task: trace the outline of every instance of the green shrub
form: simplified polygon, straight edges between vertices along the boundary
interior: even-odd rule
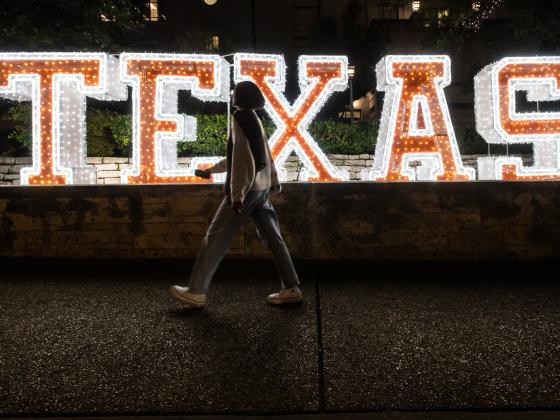
[[[88,156],[128,156],[132,132],[131,119],[129,115],[119,113],[107,110],[92,109],[87,110],[86,117],[86,135]],[[30,103],[16,103],[9,107],[5,114],[5,119],[12,122],[14,126],[12,131],[7,136],[8,140],[14,141],[21,146],[20,154],[26,155],[30,155],[32,140],[31,122],[32,118],[31,107]]]
[[[370,154],[374,152],[378,129],[377,125],[365,123],[349,124],[349,123],[332,120],[325,121],[316,121],[311,124],[309,130],[311,135],[317,142],[323,151],[330,154],[359,154],[366,153]]]
[[[15,103],[6,110],[5,119],[12,122],[14,126],[13,131],[9,133],[7,137],[8,139],[17,143],[27,152],[31,150],[32,141],[31,124],[32,119],[31,104],[27,102],[23,103]]]
[[[86,132],[87,150],[88,156],[128,156],[130,151],[130,140],[132,136],[132,130],[131,119],[129,115],[105,110],[89,109],[86,114]]]
[[[486,154],[488,150],[488,146],[486,142],[478,133],[474,128],[456,128],[455,131],[460,152],[465,155],[476,154]]]
[[[310,124],[309,132],[325,153],[334,154],[350,154],[373,153],[377,134],[377,125],[361,123],[352,125],[348,123],[332,120],[316,121]],[[179,155],[202,156],[206,155],[223,156],[226,152],[227,135],[226,114],[209,115],[197,114],[197,142],[180,142],[179,147]],[[263,125],[268,138],[272,135],[276,128],[272,120],[264,117]]]
[[[227,138],[227,119],[226,114],[215,114],[211,115],[201,114],[196,114],[197,122],[197,141],[192,141],[180,142],[178,145],[178,154],[181,156],[225,156],[226,152]]]
[[[107,110],[101,110],[89,107],[86,114],[86,136],[88,156],[130,156],[131,148],[132,126],[131,116]],[[333,120],[315,121],[310,124],[309,132],[325,153],[334,154],[350,154],[373,153],[378,129],[376,124],[359,123],[355,124]],[[197,141],[186,141],[178,143],[178,152],[180,156],[222,156],[226,154],[227,135],[226,114],[196,114],[197,122]],[[9,108],[5,117],[14,123],[14,129],[7,137],[16,142],[29,152],[31,145],[31,108],[29,103],[17,103]],[[271,119],[263,118],[263,125],[269,138],[277,128]]]

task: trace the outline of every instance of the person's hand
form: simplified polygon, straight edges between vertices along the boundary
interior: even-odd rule
[[[232,203],[231,206],[233,212],[238,215],[242,213],[243,209],[243,203],[240,201],[236,201]]]
[[[282,189],[281,185],[276,185],[278,186],[274,186],[269,189],[270,194],[274,195],[280,193]]]
[[[211,175],[211,173],[206,170],[196,169],[195,169],[194,175],[202,178],[209,179]]]

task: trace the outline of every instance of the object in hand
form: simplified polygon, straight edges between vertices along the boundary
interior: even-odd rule
[[[211,175],[207,170],[195,169],[195,173],[194,171],[195,176],[201,177],[202,178],[209,179]]]

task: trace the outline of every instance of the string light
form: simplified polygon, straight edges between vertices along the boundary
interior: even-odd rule
[[[133,88],[133,152],[132,167],[121,172],[122,183],[180,183],[223,182],[224,174],[214,174],[209,181],[194,176],[194,169],[207,167],[219,161],[220,157],[196,157],[188,167],[179,166],[177,156],[177,142],[196,140],[196,118],[178,114],[178,90],[190,90],[193,96],[205,101],[227,102],[229,98],[229,64],[216,55],[122,53],[120,59],[101,53],[0,53],[0,97],[32,102],[33,165],[21,169],[21,183],[42,185],[96,183],[95,168],[86,164],[85,122],[86,97],[108,100],[126,100],[128,84]],[[378,90],[386,92],[373,167],[362,170],[362,179],[386,181],[429,180],[469,180],[475,178],[474,168],[463,167],[443,90],[451,81],[449,56],[386,56],[376,66]],[[475,78],[475,110],[477,130],[488,143],[507,144],[530,143],[534,147],[534,166],[524,166],[520,157],[496,156],[478,159],[479,179],[530,180],[560,179],[560,112],[518,112],[515,92],[525,91],[529,102],[557,101],[560,97],[560,57],[516,57],[503,59],[484,68]],[[346,88],[348,80],[348,64],[345,56],[299,56],[298,75],[301,94],[291,106],[284,96],[286,68],[283,56],[277,55],[239,53],[234,56],[234,81],[252,80],[258,85],[266,99],[265,108],[278,127],[270,139],[271,150],[282,181],[288,179],[284,164],[292,151],[303,161],[302,180],[327,182],[349,180],[349,173],[332,165],[308,131],[308,126],[332,93]]]
[[[0,53],[0,97],[21,101],[32,101],[32,148],[33,166],[21,168],[20,181],[22,185],[31,184],[45,185],[54,184],[96,183],[96,169],[86,164],[85,119],[86,96],[112,100],[121,100],[126,98],[126,92],[118,79],[118,63],[116,59],[103,53]]]
[[[482,22],[490,18],[494,14],[497,9],[503,2],[503,0],[493,0],[483,9],[482,13],[478,13],[471,19],[463,23],[464,27],[471,31],[476,32],[480,29]],[[480,1],[476,1],[472,3],[472,7],[475,12],[479,12],[480,8]]]
[[[133,160],[132,167],[121,172],[121,182],[130,184],[175,183],[205,183],[223,180],[224,174],[214,175],[208,180],[194,176],[194,170],[198,168],[203,169],[219,161],[219,157],[194,157],[187,168],[179,167],[177,156],[177,141],[194,141],[196,137],[196,118],[184,115],[178,115],[178,90],[190,90],[193,96],[205,101],[227,101],[229,90],[229,64],[216,55],[174,54],[146,54],[122,53],[120,60],[120,71],[122,80],[133,87]]]
[[[448,56],[386,56],[376,65],[377,81],[377,90],[386,91],[375,155],[372,169],[367,168],[362,171],[362,179],[389,181],[425,180],[467,180],[476,178],[474,169],[463,166],[443,90],[451,82],[450,69],[450,60]],[[422,165],[414,169],[409,166],[412,161],[421,161]]]
[[[533,143],[534,165],[530,167],[524,167],[521,158],[504,156],[483,158],[478,158],[479,176],[482,179],[533,180],[560,179],[560,112],[517,112],[516,99],[516,91],[527,91],[527,100],[532,102],[555,101],[560,99],[558,84],[560,77],[560,57],[516,57],[506,58],[487,66],[475,76],[475,113],[477,130],[489,143],[508,144]]]
[[[234,79],[236,83],[246,80],[252,81],[258,85],[266,100],[265,109],[278,127],[269,140],[273,158],[278,169],[278,174],[281,181],[287,181],[287,173],[283,164],[293,150],[304,164],[301,173],[301,178],[306,181],[330,182],[350,179],[347,170],[340,170],[333,166],[307,130],[310,123],[333,92],[345,90],[348,82],[348,67],[347,56],[300,56],[298,60],[298,77],[301,93],[292,106],[290,105],[284,95],[286,67],[284,59],[281,55],[253,54],[237,53],[234,57]]]

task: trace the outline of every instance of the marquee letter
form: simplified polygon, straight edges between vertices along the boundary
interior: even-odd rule
[[[196,139],[196,120],[193,116],[177,115],[178,90],[191,90],[193,95],[202,100],[227,101],[229,92],[229,68],[226,61],[215,55],[167,54],[144,54],[122,53],[121,58],[121,80],[133,86],[133,168],[122,170],[121,182],[133,184],[148,183],[190,183],[213,182],[194,176],[194,169],[206,167],[220,158],[194,158],[188,168],[179,168],[177,161],[177,141],[185,140],[192,141]]]
[[[386,56],[376,65],[377,83],[378,90],[386,92],[373,167],[362,171],[362,179],[389,181],[424,180],[466,180],[475,178],[474,169],[463,166],[449,114],[443,88],[450,84],[450,59],[446,56]],[[411,160],[420,161],[424,163],[414,171],[410,166]]]
[[[529,180],[560,179],[560,112],[542,112],[538,110],[539,101],[556,101],[560,99],[560,91],[557,84],[560,79],[560,57],[534,57],[528,58],[517,57],[503,59],[484,68],[475,78],[475,110],[477,130],[488,143],[512,144],[519,143],[533,143],[534,165],[529,167],[524,166],[520,157],[487,157],[478,159],[480,179]],[[537,103],[537,112],[519,112],[516,105],[516,91],[526,91],[528,101]]]
[[[86,149],[84,128],[85,124],[85,95],[102,98],[126,97],[126,90],[122,90],[117,77],[107,71],[107,67],[117,70],[116,59],[101,53],[0,53],[0,96],[11,99],[32,101],[33,166],[21,169],[21,184],[57,184],[96,183],[96,170],[85,163]]]
[[[346,89],[348,79],[347,72],[347,58],[342,56],[300,56],[298,60],[300,95],[293,105],[289,105],[284,95],[286,66],[283,57],[279,55],[247,54],[235,54],[234,60],[235,82],[250,80],[258,85],[266,99],[265,108],[278,127],[270,139],[271,151],[281,180],[285,181],[288,178],[283,164],[292,151],[295,151],[304,164],[302,171],[302,180],[315,181],[328,181],[349,180],[348,171],[339,170],[332,165],[306,129],[332,92]]]

